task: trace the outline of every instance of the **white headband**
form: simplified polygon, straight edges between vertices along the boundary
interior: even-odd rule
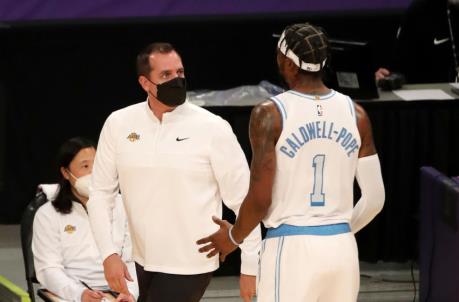
[[[281,36],[278,42],[278,47],[282,54],[291,59],[297,66],[303,70],[311,72],[317,72],[321,70],[321,67],[325,66],[326,60],[326,59],[321,63],[323,64],[317,64],[307,63],[303,61],[301,61],[297,55],[290,49],[288,49],[287,43],[285,37],[285,31],[284,31]]]

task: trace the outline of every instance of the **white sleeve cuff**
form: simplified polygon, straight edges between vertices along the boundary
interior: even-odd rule
[[[244,252],[241,251],[241,274],[247,275],[256,276],[258,271],[258,262],[259,256],[258,258],[258,253],[255,255],[244,255]]]
[[[256,276],[258,271],[259,255],[261,244],[261,229],[259,224],[246,238],[240,246],[241,250],[241,274]]]

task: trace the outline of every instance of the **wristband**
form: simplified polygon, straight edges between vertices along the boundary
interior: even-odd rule
[[[237,243],[233,237],[231,232],[233,228],[233,227],[232,225],[229,229],[228,233],[230,241],[235,245],[238,246],[244,241],[242,241],[239,243]]]

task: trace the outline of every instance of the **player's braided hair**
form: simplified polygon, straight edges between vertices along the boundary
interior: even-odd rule
[[[301,60],[300,65],[303,63],[320,64],[320,72],[325,67],[325,63],[329,56],[329,43],[328,38],[324,30],[319,27],[306,23],[299,23],[286,27],[285,32],[285,39],[287,46],[287,51],[290,50]]]

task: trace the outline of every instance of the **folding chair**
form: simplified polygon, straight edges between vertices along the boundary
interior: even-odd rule
[[[40,191],[35,195],[33,200],[29,203],[23,214],[21,221],[21,243],[22,247],[26,278],[27,286],[27,290],[29,295],[32,302],[35,302],[34,288],[33,285],[34,283],[39,284],[35,273],[33,255],[32,250],[33,222],[36,212],[40,207],[42,205],[47,202],[47,197],[44,192]],[[47,291],[44,289],[37,289],[37,295],[46,302],[53,302],[47,295]]]

